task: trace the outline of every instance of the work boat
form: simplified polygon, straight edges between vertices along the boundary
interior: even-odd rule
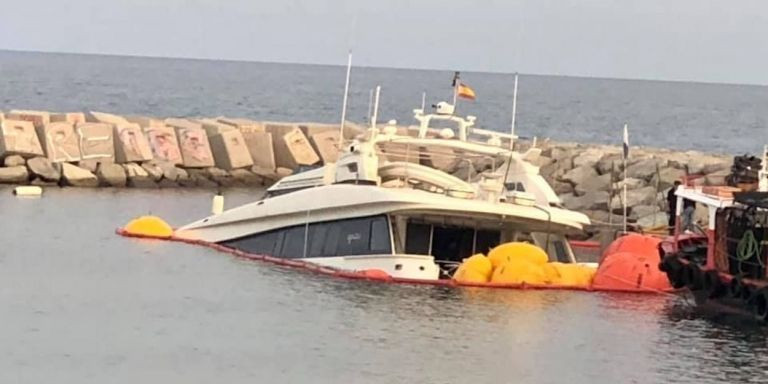
[[[728,187],[708,187],[681,185],[676,189],[678,217],[674,238],[662,245],[663,258],[660,267],[674,287],[690,293],[698,306],[708,311],[744,315],[754,318],[763,323],[768,322],[768,253],[765,246],[768,235],[768,147],[763,157],[763,168],[759,173],[759,186],[757,191],[745,191],[740,188]],[[680,233],[680,208],[684,199],[693,201],[707,208],[709,222],[705,233]]]
[[[434,113],[426,114],[421,110],[414,111],[420,127],[414,135],[392,126],[372,127],[344,146],[336,163],[287,177],[269,189],[262,200],[215,214],[177,229],[174,235],[178,239],[218,245],[244,253],[292,259],[336,270],[355,272],[375,271],[399,279],[427,280],[448,279],[462,260],[476,253],[484,253],[499,244],[514,241],[527,241],[545,250],[552,262],[575,263],[574,256],[565,235],[579,231],[590,222],[586,215],[562,208],[558,197],[531,162],[541,150],[533,147],[522,154],[511,150],[512,135],[474,128],[475,117],[455,117],[452,104],[440,103]]]

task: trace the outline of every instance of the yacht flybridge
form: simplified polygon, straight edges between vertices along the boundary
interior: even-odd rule
[[[565,235],[579,231],[590,221],[585,215],[563,208],[556,194],[531,162],[541,153],[537,147],[520,154],[511,149],[514,135],[474,128],[475,117],[462,118],[455,115],[451,104],[439,103],[434,113],[427,114],[421,109],[413,110],[419,125],[413,134],[391,125],[379,126],[375,124],[342,149],[337,162],[287,177],[270,188],[262,200],[222,212],[179,228],[175,233],[176,238],[220,244],[243,252],[304,261],[346,271],[380,270],[396,278],[427,280],[449,278],[453,269],[465,258],[488,250],[501,243],[512,241],[529,241],[544,249],[552,261],[575,262]]]

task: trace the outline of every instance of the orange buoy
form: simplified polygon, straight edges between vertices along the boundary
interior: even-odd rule
[[[665,273],[659,270],[660,255],[658,249],[661,239],[651,236],[636,234],[629,234],[618,239],[611,243],[604,253],[602,261],[593,280],[593,288],[604,290],[637,291],[667,291],[672,289]]]
[[[363,275],[368,279],[375,280],[386,280],[391,279],[391,275],[385,271],[380,269],[367,269],[362,271]]]

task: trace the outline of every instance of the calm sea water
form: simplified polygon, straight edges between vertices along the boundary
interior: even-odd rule
[[[160,191],[48,189],[42,199],[16,199],[5,189],[0,189],[0,208],[3,221],[0,242],[0,383],[247,383],[260,382],[295,383],[669,383],[764,382],[768,368],[768,335],[765,330],[748,324],[726,323],[693,313],[684,300],[675,296],[457,289],[343,281],[261,263],[238,260],[209,249],[182,244],[121,238],[112,231],[138,214],[153,212],[177,225],[207,214],[212,193],[204,191],[164,190]],[[227,206],[254,200],[254,191],[228,191]]]
[[[238,116],[270,120],[339,122],[345,71],[343,67],[307,65],[47,54],[0,51],[0,111],[16,108],[70,111],[99,110],[119,113],[164,116]],[[582,142],[621,143],[623,123],[629,123],[632,144],[733,153],[757,153],[768,140],[768,86],[727,85],[523,75],[520,82],[518,134]],[[349,120],[364,121],[368,113],[369,91],[378,84],[383,86],[380,115],[383,121],[393,119],[409,124],[413,122],[411,110],[420,106],[422,92],[427,91],[428,104],[450,99],[452,72],[443,71],[353,68]],[[463,80],[474,88],[478,96],[477,102],[460,102],[459,113],[478,115],[478,125],[507,132],[511,119],[513,75],[463,72]]]

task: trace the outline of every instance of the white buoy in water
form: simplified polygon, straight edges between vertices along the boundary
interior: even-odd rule
[[[224,199],[223,195],[219,194],[218,194],[213,197],[212,202],[212,206],[211,210],[212,214],[216,215],[221,214],[224,210]]]
[[[34,197],[40,197],[43,191],[40,186],[19,186],[13,189],[13,194],[17,196]]]

